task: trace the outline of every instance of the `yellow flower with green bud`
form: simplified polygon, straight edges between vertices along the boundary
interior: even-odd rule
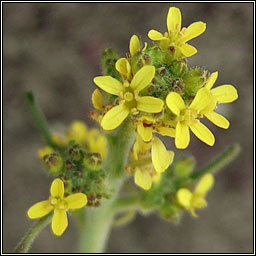
[[[64,184],[60,178],[53,180],[50,190],[50,195],[49,199],[35,204],[31,207],[29,209],[27,213],[30,219],[34,219],[41,218],[46,215],[53,211],[52,223],[51,227],[54,234],[58,236],[61,236],[68,226],[67,211],[72,210],[79,209],[83,207],[87,204],[87,196],[82,193],[77,193],[64,197]]]
[[[203,208],[207,206],[207,202],[205,199],[206,195],[208,192],[213,186],[214,182],[214,178],[212,174],[205,174],[199,181],[195,188],[194,193],[189,190],[185,188],[180,188],[177,192],[177,199],[180,205],[182,206],[190,212],[193,217],[197,217],[196,212],[195,214],[195,209],[199,209]]]
[[[186,57],[190,57],[197,53],[197,49],[191,45],[187,44],[188,41],[200,35],[204,32],[206,28],[206,24],[202,22],[197,22],[193,23],[187,28],[181,28],[181,19],[182,21],[181,13],[179,9],[175,7],[170,7],[167,17],[167,26],[168,32],[163,34],[155,30],[149,30],[148,37],[152,40],[160,41],[159,42],[160,47],[165,50],[169,48],[169,50],[174,52],[176,58],[179,59],[181,54]]]

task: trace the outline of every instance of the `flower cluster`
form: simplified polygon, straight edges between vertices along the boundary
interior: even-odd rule
[[[126,121],[135,134],[134,144],[128,146],[129,156],[125,155],[120,157],[122,163],[113,164],[113,169],[123,173],[117,177],[125,179],[128,173],[133,176],[135,184],[143,189],[137,190],[136,205],[145,210],[159,209],[160,215],[168,221],[177,222],[183,210],[188,210],[193,217],[197,217],[195,210],[207,206],[205,196],[212,187],[214,182],[213,175],[204,171],[194,176],[191,174],[194,168],[194,159],[190,157],[178,160],[173,165],[174,152],[168,149],[160,139],[162,135],[173,138],[177,149],[186,149],[190,141],[190,130],[199,139],[208,145],[213,146],[215,142],[215,138],[211,131],[202,123],[204,117],[217,126],[225,129],[229,128],[229,121],[216,111],[218,104],[234,102],[238,97],[237,91],[232,85],[226,84],[213,88],[218,76],[218,72],[211,73],[203,68],[189,68],[187,58],[192,56],[198,51],[186,42],[204,33],[206,26],[204,22],[196,22],[185,28],[181,28],[181,14],[178,8],[170,7],[167,18],[167,32],[163,34],[154,30],[149,30],[148,37],[155,42],[142,44],[138,36],[134,35],[130,38],[129,51],[124,58],[119,58],[117,53],[110,49],[106,49],[102,55],[102,64],[103,76],[96,76],[93,81],[104,93],[96,88],[92,95],[92,102],[95,110],[90,112],[90,116],[99,123],[105,133],[95,128],[89,129],[82,121],[74,121],[63,135],[53,133],[47,146],[38,150],[38,155],[48,172],[56,177],[51,186],[49,199],[33,205],[28,211],[29,218],[40,218],[53,212],[52,225],[53,233],[59,236],[64,232],[68,224],[67,217],[68,211],[84,207],[99,207],[104,199],[109,199],[115,191],[111,187],[112,181],[111,164],[120,156],[114,156],[110,149],[114,150],[115,154],[122,153],[122,136],[115,136],[115,132],[109,135],[110,131],[114,130]],[[195,187],[194,192],[189,191],[199,177],[200,179]]]
[[[50,189],[51,195],[48,200],[40,202],[32,206],[28,211],[28,215],[30,219],[40,218],[48,214],[53,211],[52,226],[53,233],[58,236],[62,235],[68,224],[66,212],[84,207],[99,207],[103,198],[108,198],[108,192],[104,182],[105,175],[101,167],[103,162],[107,156],[107,142],[105,136],[101,134],[99,130],[95,128],[90,129],[81,121],[78,120],[73,122],[63,135],[52,133],[52,139],[57,149],[47,146],[38,150],[38,156],[44,165],[47,171],[57,177],[53,182]]]
[[[174,152],[168,152],[164,145],[156,135],[166,136],[174,138],[176,147],[181,150],[188,147],[190,140],[190,129],[195,136],[208,145],[213,146],[215,142],[215,138],[212,132],[200,121],[205,117],[218,126],[225,129],[229,128],[229,121],[223,116],[215,112],[218,104],[232,102],[238,98],[236,89],[231,85],[222,85],[212,89],[218,75],[217,71],[211,74],[206,70],[199,68],[187,68],[187,58],[195,54],[197,50],[187,42],[203,33],[207,27],[204,22],[195,22],[187,28],[181,28],[181,14],[179,8],[171,7],[168,12],[167,23],[168,32],[162,34],[154,30],[149,30],[148,37],[158,43],[145,43],[142,50],[140,39],[135,35],[131,36],[129,50],[125,57],[117,60],[108,68],[103,68],[105,75],[94,78],[94,83],[105,92],[105,99],[97,88],[92,95],[92,104],[97,111],[91,112],[94,119],[98,121],[103,129],[107,131],[116,129],[123,121],[129,117],[137,134],[137,138],[133,148],[133,155],[132,163],[128,169],[135,178],[135,183],[145,189],[149,189],[155,176],[165,171],[172,162]],[[151,151],[152,161],[143,161]],[[110,58],[116,54],[110,53]]]

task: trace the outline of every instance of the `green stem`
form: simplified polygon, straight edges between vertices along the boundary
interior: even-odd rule
[[[28,230],[28,231],[23,238],[16,247],[14,251],[14,253],[27,253],[30,248],[34,240],[41,231],[51,222],[52,214],[49,214],[43,217],[34,224],[30,230]]]
[[[60,147],[53,141],[50,130],[49,131],[48,126],[45,118],[44,115],[37,104],[36,103],[33,93],[31,91],[27,91],[25,94],[29,107],[31,111],[37,127],[42,136],[45,141],[46,144],[56,150],[60,150]]]
[[[197,179],[204,175],[204,174],[212,172],[215,173],[221,169],[223,167],[229,163],[239,154],[240,150],[240,146],[238,144],[234,144],[236,145],[229,146],[218,158],[205,168],[197,172],[192,174],[190,177],[192,179]]]
[[[126,176],[124,172],[124,167],[127,162],[130,150],[135,138],[135,133],[130,121],[131,120],[126,120],[121,126],[115,134],[108,134],[107,136],[109,148],[108,157],[104,166],[104,170],[107,175],[106,181],[108,184],[112,192],[111,199],[104,201],[100,207],[96,208],[86,208],[84,222],[81,229],[80,252],[83,253],[101,253],[104,251],[113,222],[115,214],[115,203],[119,196],[120,191]]]
[[[115,202],[113,210],[117,213],[120,212],[127,211],[133,209],[137,207],[139,202],[139,197],[137,196],[127,196],[129,197],[124,197],[118,198]]]

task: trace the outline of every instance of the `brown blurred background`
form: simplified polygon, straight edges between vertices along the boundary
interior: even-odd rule
[[[203,21],[207,23],[206,33],[190,42],[198,49],[198,53],[189,60],[190,67],[203,66],[211,72],[220,71],[216,86],[228,83],[235,85],[238,90],[239,98],[236,102],[220,106],[219,111],[231,120],[231,126],[227,131],[206,122],[216,136],[216,145],[212,148],[205,145],[193,136],[192,141],[187,150],[195,155],[200,169],[217,154],[223,151],[227,145],[237,142],[241,144],[242,151],[238,158],[217,176],[215,187],[208,197],[208,208],[198,212],[200,216],[197,220],[186,214],[179,225],[168,224],[159,218],[157,214],[145,217],[138,215],[135,221],[122,228],[115,228],[110,237],[107,252],[131,253],[154,252],[179,253],[252,253],[253,247],[253,100],[253,3],[186,3],[180,4],[158,3],[52,3],[3,3],[4,56],[3,135],[4,140],[3,171],[3,248],[4,252],[10,252],[33,222],[26,217],[26,210],[34,203],[48,197],[49,186],[52,179],[43,169],[37,157],[36,150],[43,145],[23,96],[24,91],[28,89],[33,91],[48,120],[52,130],[62,131],[74,118],[86,121],[91,127],[95,123],[87,116],[92,107],[90,98],[95,86],[92,81],[94,76],[100,75],[100,52],[106,47],[114,48],[123,56],[128,50],[129,38],[135,33],[141,36],[142,40],[147,40],[147,32],[153,28],[162,32],[166,32],[166,16],[170,6],[180,7],[183,18],[183,27],[197,21]],[[31,252],[52,253],[75,252],[78,239],[78,235],[75,222],[70,220],[70,226],[60,239],[52,235],[50,228],[46,228],[34,243]],[[186,153],[175,149],[177,159]],[[167,140],[166,145],[173,149],[173,141]]]

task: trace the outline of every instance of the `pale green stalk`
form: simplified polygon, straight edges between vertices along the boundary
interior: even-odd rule
[[[126,177],[124,170],[124,167],[127,162],[132,144],[135,138],[135,133],[133,128],[129,119],[117,130],[116,134],[108,134],[107,136],[109,148],[108,155],[104,168],[107,175],[106,181],[112,191],[111,199],[104,201],[100,207],[96,208],[85,208],[85,217],[81,227],[80,250],[81,253],[102,253],[105,249],[107,240],[112,226],[116,210],[115,203],[118,198],[120,190]]]

